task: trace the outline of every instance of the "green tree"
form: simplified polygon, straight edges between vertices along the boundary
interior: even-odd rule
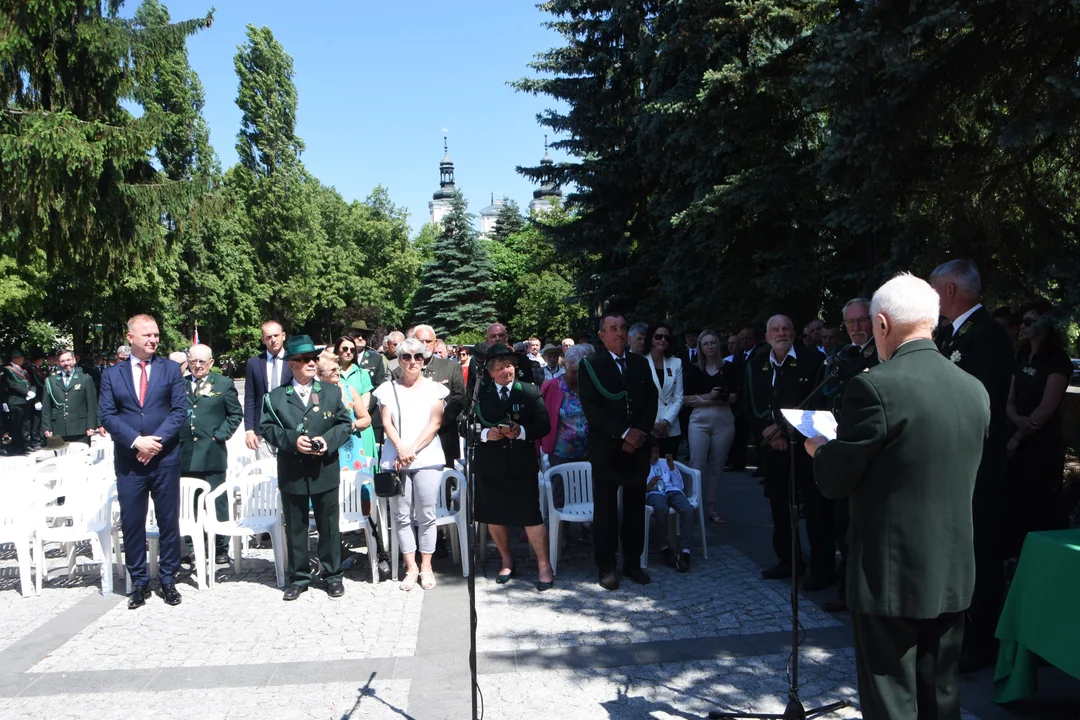
[[[440,336],[448,337],[471,331],[478,331],[496,320],[496,309],[492,301],[493,267],[487,248],[474,229],[463,196],[458,192],[451,201],[451,210],[442,220],[442,231],[433,248],[433,259],[424,267],[421,284],[421,294],[417,297],[413,312],[414,321],[430,323]]]
[[[490,239],[497,241],[504,240],[511,235],[520,231],[525,225],[525,220],[516,201],[504,196],[503,204],[500,208]]]

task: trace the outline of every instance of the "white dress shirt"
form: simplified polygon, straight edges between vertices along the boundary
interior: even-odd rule
[[[774,353],[770,351],[769,356],[770,363],[773,369],[772,385],[775,386],[777,376],[776,369],[782,364],[776,361]],[[785,362],[788,358],[797,359],[793,345],[789,350],[784,359]]]
[[[132,354],[129,359],[130,366],[132,371],[136,393],[138,395],[142,371],[142,368],[139,367],[139,363],[144,361],[139,359]],[[146,376],[149,383],[152,365],[151,358],[145,361],[147,364],[145,368]]]
[[[291,384],[305,407],[309,405],[309,400],[313,386],[313,381],[306,384],[301,384],[294,378]]]
[[[976,305],[954,320],[952,324],[953,330],[953,335],[955,335],[960,329],[964,323],[974,312],[983,307],[981,303]]]
[[[267,391],[271,390],[277,387],[281,384],[282,369],[285,355],[284,348],[276,356],[266,351],[267,367]]]

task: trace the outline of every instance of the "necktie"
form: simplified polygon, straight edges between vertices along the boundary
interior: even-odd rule
[[[148,385],[148,377],[146,368],[148,363],[145,361],[141,361],[137,364],[141,368],[141,373],[139,385],[139,402],[140,406],[144,406]]]
[[[617,357],[615,359],[618,366],[621,374],[625,374],[626,370],[626,361],[625,357]]]
[[[280,379],[277,361],[279,359],[275,356],[271,356],[270,360],[271,366],[271,376],[269,389],[272,390],[280,385]]]
[[[503,402],[507,401],[509,393],[509,389],[504,386],[500,386],[500,398]]]
[[[64,373],[63,376],[63,383],[66,389],[70,384],[71,376],[69,373]]]

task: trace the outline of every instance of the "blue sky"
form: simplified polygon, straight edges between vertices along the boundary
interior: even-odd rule
[[[245,25],[268,26],[293,59],[299,100],[297,132],[307,146],[302,158],[309,171],[327,185],[334,186],[347,200],[362,199],[379,183],[388,189],[394,203],[407,207],[414,231],[428,220],[427,202],[438,187],[443,128],[447,128],[457,184],[463,190],[474,214],[489,203],[491,193],[510,196],[525,208],[536,186],[514,172],[515,165],[533,165],[543,157],[543,129],[534,116],[554,103],[551,99],[514,92],[505,82],[532,74],[526,66],[534,54],[560,44],[558,35],[540,25],[547,17],[530,0],[380,1],[217,0],[213,26],[188,39],[190,63],[200,77],[206,92],[205,116],[210,126],[212,143],[226,169],[236,162],[235,139],[241,117],[235,102],[237,82],[232,59],[245,39]],[[214,4],[212,0],[163,0],[174,20],[203,16]],[[126,0],[124,15],[132,15],[141,0]],[[565,156],[552,152],[557,163]]]

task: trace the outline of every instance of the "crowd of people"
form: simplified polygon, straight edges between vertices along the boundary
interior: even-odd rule
[[[401,590],[436,587],[431,561],[440,548],[434,519],[444,470],[460,459],[463,435],[474,440],[475,521],[486,523],[500,557],[499,585],[517,577],[510,532],[519,527],[538,557],[538,591],[555,584],[540,506],[539,465],[591,462],[594,552],[600,586],[615,591],[623,578],[650,583],[638,560],[644,549],[644,508],[652,506],[659,552],[667,566],[688,573],[699,545],[690,498],[699,490],[709,523],[724,525],[720,491],[724,473],[754,468],[770,507],[775,564],[761,573],[768,580],[805,574],[806,590],[839,589],[826,610],[854,612],[860,661],[872,662],[878,639],[928,626],[898,624],[897,618],[930,622],[964,669],[992,663],[1009,559],[1014,563],[1027,533],[1066,525],[1061,493],[1065,454],[1060,408],[1072,370],[1056,314],[1044,300],[990,313],[981,304],[981,278],[973,262],[955,259],[937,268],[927,282],[906,275],[889,282],[871,299],[854,297],[839,308],[835,323],[812,317],[798,334],[793,318],[782,313],[731,332],[658,322],[630,324],[622,312],[604,313],[596,336],[511,342],[504,324],[493,323],[477,346],[448,346],[428,324],[387,332],[377,351],[372,328],[356,320],[343,336],[323,346],[270,320],[262,325],[264,352],[246,362],[243,406],[231,379],[213,371],[212,349],[196,343],[174,362],[158,357],[158,328],[152,316],[135,315],[113,365],[81,368],[76,355],[12,352],[3,374],[3,439],[8,453],[30,452],[55,436],[66,442],[87,442],[96,433],[113,435],[127,567],[135,587],[128,607],[141,607],[148,594],[143,523],[148,497],[153,497],[160,529],[160,579],[167,604],[180,603],[174,577],[183,558],[177,526],[179,476],[197,476],[218,487],[228,466],[226,442],[242,423],[246,447],[258,458],[277,458],[288,558],[285,600],[295,600],[314,580],[308,555],[309,511],[317,525],[320,578],[332,598],[344,594],[337,494],[342,470],[368,471],[396,479],[390,520],[406,565]],[[832,411],[840,424],[835,442],[801,436],[778,412],[795,407]],[[932,509],[911,483],[919,463],[930,465],[917,484],[953,482]],[[805,553],[789,519],[792,503],[799,505],[809,543]],[[881,708],[891,707],[893,689],[867,677]],[[677,468],[677,458],[700,472],[701,489]],[[920,601],[897,589],[897,583],[925,588]],[[959,437],[940,426],[950,416],[966,429]],[[681,516],[682,538],[668,525],[668,509]],[[911,545],[902,557],[884,550],[891,542]],[[556,506],[564,502],[557,472],[551,486]],[[950,408],[931,414],[920,397]],[[952,682],[951,665],[944,663],[938,675]],[[218,563],[229,560],[224,544],[215,550]]]

